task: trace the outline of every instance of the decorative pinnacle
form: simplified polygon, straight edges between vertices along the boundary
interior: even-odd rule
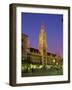
[[[44,29],[44,23],[41,24],[41,29]]]

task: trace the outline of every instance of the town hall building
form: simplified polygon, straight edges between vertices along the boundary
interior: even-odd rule
[[[22,61],[28,61],[29,63],[36,64],[40,64],[44,65],[51,64],[55,63],[58,64],[62,62],[62,60],[61,56],[60,56],[56,54],[50,53],[48,52],[48,48],[46,40],[46,34],[44,24],[42,24],[40,30],[38,42],[38,48],[36,48],[30,47],[29,42],[30,44],[28,35],[24,35],[26,34],[22,33]]]

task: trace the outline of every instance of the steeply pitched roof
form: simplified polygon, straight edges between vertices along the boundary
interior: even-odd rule
[[[30,52],[40,53],[38,49],[30,47]],[[49,52],[47,52],[47,56],[48,55],[51,56],[49,55],[55,56],[57,55]]]

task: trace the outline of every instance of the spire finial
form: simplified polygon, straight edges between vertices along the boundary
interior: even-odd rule
[[[44,22],[42,22],[41,27],[41,29],[44,29]]]

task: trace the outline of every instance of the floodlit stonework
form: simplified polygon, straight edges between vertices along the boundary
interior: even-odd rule
[[[40,64],[45,65],[50,64],[48,65],[52,64],[51,65],[55,63],[60,64],[58,63],[62,63],[63,59],[59,56],[55,54],[51,53],[48,52],[48,46],[46,40],[46,34],[44,24],[42,24],[41,27],[39,35],[39,39],[38,42],[39,40],[38,45],[38,49],[36,48],[29,47],[31,46],[28,44],[32,42],[29,42],[29,37],[26,35],[22,33],[22,60],[23,62],[26,61],[33,64]]]

